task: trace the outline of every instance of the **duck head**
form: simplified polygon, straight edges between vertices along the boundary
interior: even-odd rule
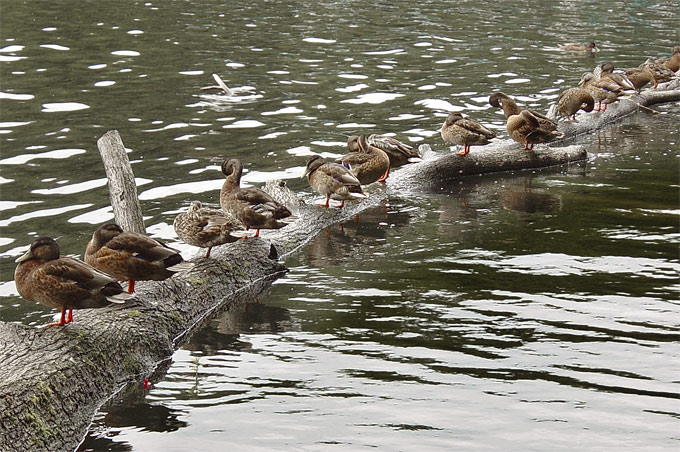
[[[28,251],[14,261],[20,263],[31,259],[35,259],[39,261],[44,261],[44,262],[57,259],[60,257],[60,250],[56,241],[50,237],[37,237],[32,243]]]

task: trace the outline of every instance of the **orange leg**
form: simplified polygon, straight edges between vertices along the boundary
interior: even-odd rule
[[[330,207],[330,194],[327,194],[325,202],[326,203],[318,204],[317,205],[325,207]]]
[[[385,182],[385,181],[388,177],[390,172],[390,168],[389,165],[386,171],[378,180],[380,182]],[[343,202],[344,204],[344,201]]]
[[[338,208],[343,208],[345,203],[345,200],[342,200],[340,204],[341,205],[335,206]]]
[[[467,155],[470,151],[470,145],[466,145],[468,144],[464,145],[464,151],[460,152],[457,153],[457,155],[463,156]]]
[[[259,236],[260,231],[259,227],[256,231],[255,236],[254,234],[253,238],[258,238]]]
[[[135,283],[135,281],[133,280],[129,280],[128,287],[128,293],[134,293]]]
[[[529,142],[527,141],[526,140],[525,146],[523,150],[530,150],[529,146]]]
[[[61,312],[61,316],[59,321],[45,325],[45,329],[54,326],[62,326],[72,321],[72,312],[73,311],[69,310],[69,315],[67,319],[66,314],[67,309],[63,308]]]
[[[206,258],[208,258],[210,256],[211,248],[213,247],[208,247],[205,257]]]

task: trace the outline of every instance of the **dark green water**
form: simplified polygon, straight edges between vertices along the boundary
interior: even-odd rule
[[[661,116],[642,113],[580,141],[593,158],[571,168],[470,178],[436,193],[415,189],[391,195],[388,204],[322,233],[285,262],[291,271],[256,300],[221,315],[174,355],[168,369],[148,391],[135,390],[101,411],[80,450],[432,450],[671,450],[678,445],[680,349],[679,104],[660,106]],[[41,326],[56,313],[17,296],[13,283],[14,261],[37,234],[57,237],[65,254],[81,255],[94,228],[112,217],[96,140],[109,129],[118,129],[129,149],[149,232],[192,255],[195,249],[177,242],[170,223],[192,198],[215,203],[222,178],[216,161],[229,155],[242,158],[248,184],[283,177],[295,191],[310,193],[299,177],[308,154],[341,155],[347,134],[380,132],[445,151],[437,131],[448,110],[460,110],[504,134],[504,119],[487,104],[488,94],[499,89],[542,111],[597,62],[611,60],[618,67],[633,66],[680,43],[674,2],[609,2],[591,5],[575,2],[497,4],[422,2],[249,2],[247,6],[175,1],[162,3],[42,2],[3,3],[0,16],[0,320]],[[562,42],[591,40],[603,49],[594,57],[564,54],[556,49]],[[213,83],[210,74],[218,73],[240,96],[232,101],[199,90]]]

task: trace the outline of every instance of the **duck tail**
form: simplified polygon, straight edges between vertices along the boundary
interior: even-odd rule
[[[166,267],[166,270],[173,272],[178,272],[187,271],[193,268],[194,264],[193,263],[184,261],[185,260],[180,260],[180,261],[176,263]],[[180,258],[181,259],[181,255]]]
[[[291,224],[298,220],[299,218],[300,217],[293,215],[289,215],[291,216],[286,216],[288,217],[278,219],[278,221],[282,222],[284,224]]]
[[[134,293],[122,292],[117,294],[111,295],[107,295],[106,298],[109,302],[118,304],[122,304],[135,297]]]

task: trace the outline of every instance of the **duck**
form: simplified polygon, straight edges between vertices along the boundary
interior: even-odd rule
[[[655,79],[655,74],[651,67],[643,64],[635,68],[626,69],[625,72],[626,75],[633,85],[636,91],[640,92],[643,87],[653,80],[655,80],[655,86],[658,84]]]
[[[355,200],[369,197],[363,191],[359,180],[348,168],[341,164],[334,162],[328,162],[319,155],[314,155],[308,159],[305,171],[301,177],[302,179],[306,177],[311,188],[315,191],[326,196],[325,203],[321,205],[325,207],[330,207],[330,199],[340,200],[341,204],[337,207],[341,208],[344,207],[345,200]]]
[[[594,99],[588,92],[581,88],[569,88],[561,93],[557,102],[557,112],[561,115],[574,121],[576,121],[575,115],[579,110],[583,110],[586,112],[591,112],[594,108]]]
[[[512,115],[507,120],[507,131],[510,137],[516,141],[525,144],[524,150],[532,150],[535,144],[542,143],[546,143],[563,136],[563,133],[557,130],[549,130],[544,127],[536,116],[529,110],[523,110],[518,114]]]
[[[597,79],[595,75],[591,72],[587,72],[582,75],[579,86],[591,95],[594,100],[598,102],[598,106],[594,111],[606,111],[607,105],[618,100],[619,96],[623,93],[623,89],[616,83],[611,80],[606,78],[602,79]],[[604,103],[604,108],[601,107]]]
[[[389,136],[376,134],[372,134],[367,137],[368,144],[383,150],[388,156],[390,160],[390,167],[395,168],[410,163],[421,161],[422,159],[418,152],[411,146],[396,139]],[[347,146],[350,152],[360,152],[358,141],[358,136],[353,135],[348,138]]]
[[[255,238],[259,237],[260,229],[279,229],[293,222],[297,219],[287,207],[277,201],[270,195],[257,187],[241,188],[240,184],[243,168],[242,162],[235,158],[227,158],[222,162],[221,169],[226,178],[220,193],[220,204],[225,214],[232,215],[244,224],[247,230],[256,228]]]
[[[587,43],[567,43],[562,45],[561,44],[559,48],[564,51],[573,52],[590,53],[594,51],[599,51],[595,42],[591,41]]]
[[[177,215],[174,220],[173,227],[179,238],[185,243],[202,248],[207,248],[205,258],[210,257],[212,247],[234,242],[240,239],[253,236],[245,230],[245,225],[240,221],[231,215],[227,215],[221,210],[204,207],[200,201],[192,201],[187,211]]]
[[[502,92],[496,92],[491,95],[489,99],[489,104],[497,108],[502,108],[506,119],[509,120],[511,116],[518,115],[523,111],[527,111],[539,122],[539,129],[531,136],[536,138],[543,137],[549,141],[562,135],[557,130],[557,122],[540,113],[533,110],[525,110],[518,106],[514,99]]]
[[[489,140],[496,137],[495,133],[470,118],[465,118],[461,113],[453,112],[448,114],[447,118],[441,128],[440,133],[443,140],[447,143],[464,146],[464,150],[456,154],[463,156],[469,154],[471,145],[485,145],[489,143]]]
[[[108,307],[111,303],[122,304],[132,298],[112,276],[108,275],[77,259],[69,257],[60,257],[60,247],[52,237],[43,236],[35,239],[26,253],[16,259],[17,265],[14,275],[15,284],[18,292],[24,299],[40,303],[49,307],[61,309],[61,316],[58,322],[47,324],[46,328],[54,326],[63,326],[73,321],[73,309]]]
[[[128,293],[134,293],[135,281],[148,280],[162,281],[179,272],[191,269],[194,264],[184,261],[178,250],[169,247],[163,243],[144,234],[123,230],[117,223],[108,223],[99,227],[93,234],[87,245],[85,255],[85,262],[99,270],[111,275],[118,281],[128,281]]]
[[[662,65],[674,72],[678,72],[680,69],[680,46],[674,46],[671,51],[671,57],[666,59],[662,59],[660,62]]]
[[[624,90],[635,90],[635,87],[629,78],[624,74],[614,72],[614,65],[610,62],[606,62],[599,65],[596,69],[597,73],[594,70],[594,74],[601,79],[606,78],[611,80],[617,84]]]
[[[335,161],[344,166],[359,180],[362,185],[367,185],[377,181],[384,182],[388,178],[390,170],[390,160],[386,152],[378,147],[369,144],[366,136],[360,134],[351,144],[348,140],[348,148],[358,150],[348,153]]]

